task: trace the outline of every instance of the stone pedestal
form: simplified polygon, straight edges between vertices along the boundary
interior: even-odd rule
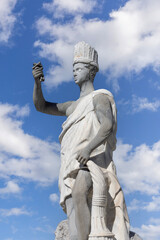
[[[68,220],[63,220],[65,221],[60,222],[55,232],[55,240],[70,240],[69,233]],[[135,233],[131,231],[130,232],[129,237],[130,235],[130,240],[142,240],[142,238]],[[111,236],[112,237],[103,237],[99,236],[99,237],[94,238],[90,237],[88,238],[92,240],[97,240],[97,238],[100,240],[116,240],[115,238]]]
[[[105,236],[92,236],[94,237],[91,236],[90,235],[88,239],[91,240],[116,240],[113,236],[113,235],[109,236],[105,237],[107,236],[103,237]],[[108,235],[109,235],[109,234],[108,233]]]
[[[55,240],[70,240],[69,233],[69,231],[68,220],[63,220],[65,221],[60,222],[57,227],[55,233]]]

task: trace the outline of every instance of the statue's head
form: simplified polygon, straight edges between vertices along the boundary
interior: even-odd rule
[[[74,50],[74,56],[73,69],[75,81],[78,84],[83,81],[89,80],[93,82],[96,74],[97,73],[99,69],[98,62],[98,56],[97,51],[88,44],[84,42],[80,42],[76,44]]]

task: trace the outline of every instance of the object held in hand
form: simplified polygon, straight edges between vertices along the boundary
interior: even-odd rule
[[[32,69],[34,70],[36,68],[42,68],[43,71],[43,67],[41,63],[42,62],[37,62],[39,63],[33,63],[33,65]],[[40,82],[45,81],[45,79],[43,74],[42,72],[42,76],[40,78]]]
[[[41,76],[40,78],[40,82],[46,81],[45,80],[44,76]]]

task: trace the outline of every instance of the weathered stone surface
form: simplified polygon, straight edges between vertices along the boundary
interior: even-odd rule
[[[69,233],[68,220],[65,220],[59,223],[55,232],[55,240],[70,240]],[[130,232],[129,237],[130,235],[130,240],[142,240],[142,238],[138,235],[135,233],[131,231]]]
[[[69,240],[69,233],[68,220],[63,220],[65,221],[60,222],[57,227],[55,233],[55,240]]]

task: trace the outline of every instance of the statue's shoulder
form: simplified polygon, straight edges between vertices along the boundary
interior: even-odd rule
[[[99,93],[100,94],[105,95],[108,99],[111,105],[113,114],[115,119],[115,123],[117,120],[116,121],[117,117],[117,111],[115,101],[113,96],[111,92],[105,89],[98,89],[97,91],[96,89],[93,93],[93,97],[97,95],[97,97]]]
[[[92,97],[93,95],[93,105],[96,110],[98,106],[99,109],[99,106],[102,110],[102,105],[104,110],[109,108],[111,107],[110,103],[110,99],[112,95],[111,94],[110,92],[104,89],[101,89],[94,91]]]
[[[109,91],[105,89],[97,89],[99,90],[95,90],[93,93],[93,97],[99,94],[104,94],[111,98],[113,98],[113,94]]]

